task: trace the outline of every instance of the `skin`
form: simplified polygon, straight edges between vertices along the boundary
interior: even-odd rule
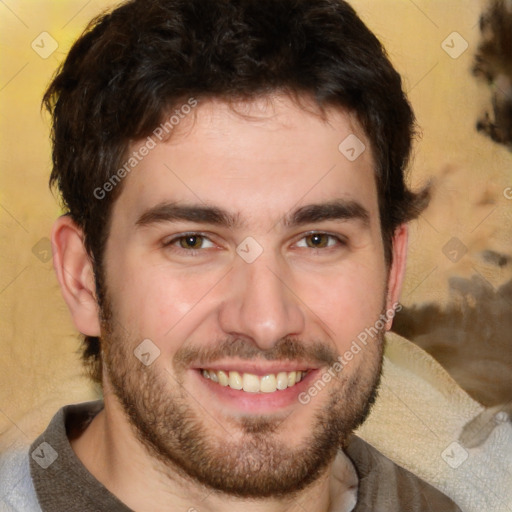
[[[266,396],[259,400],[251,392],[233,400],[220,395],[199,374],[197,367],[243,369],[265,374],[284,364],[310,368],[314,383],[329,366],[327,360],[345,352],[359,333],[376,322],[382,312],[398,301],[406,260],[407,227],[399,226],[393,240],[393,265],[388,269],[385,263],[372,155],[369,142],[352,114],[328,108],[326,121],[315,112],[312,103],[306,111],[286,96],[276,95],[236,106],[251,119],[240,115],[220,100],[203,101],[177,128],[168,142],[157,144],[126,178],[113,210],[112,225],[106,249],[105,270],[111,321],[101,322],[91,263],[84,249],[82,231],[67,217],[58,218],[53,229],[54,264],[64,298],[79,332],[103,337],[105,360],[103,385],[105,408],[71,445],[89,471],[133,510],[200,510],[223,511],[242,505],[246,511],[329,510],[335,451],[331,453],[314,481],[282,496],[270,496],[256,500],[222,493],[193,478],[144,440],[124,410],[123,392],[165,412],[165,404],[180,403],[201,430],[218,460],[233,463],[230,454],[244,455],[272,474],[271,453],[286,453],[299,462],[305,446],[318,436],[317,419],[333,407],[333,396],[339,405],[336,413],[350,425],[352,410],[363,411],[380,373],[382,339],[371,341],[307,406],[294,399],[283,405]],[[165,202],[220,207],[235,216],[240,224],[228,226],[180,220],[136,224],[148,209]],[[314,220],[298,225],[285,225],[283,219],[302,206],[324,204],[335,200],[356,203],[367,213],[367,221],[361,218]],[[354,133],[368,148],[352,163],[338,150],[339,143]],[[148,338],[161,352],[148,368],[133,356],[133,350]],[[254,262],[248,264],[235,250],[249,236],[264,250]],[[191,232],[205,235],[194,255],[175,237]],[[298,346],[297,358],[283,345],[285,339]],[[341,476],[348,482],[354,470],[346,464]],[[258,442],[268,450],[264,459],[259,460]],[[332,235],[312,239],[311,232]],[[337,432],[340,443],[348,432]],[[323,247],[315,249],[313,239]],[[163,439],[172,438],[172,429]]]

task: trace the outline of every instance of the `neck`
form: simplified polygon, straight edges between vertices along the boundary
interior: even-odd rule
[[[243,499],[212,490],[172,469],[154,457],[137,437],[117,401],[111,396],[105,396],[105,407],[92,421],[79,437],[71,441],[71,446],[88,471],[125,505],[138,512],[162,512],[170,509],[207,512],[222,512],[232,511],[234,506],[248,512],[329,512],[336,503],[336,510],[351,510],[357,484],[357,477],[351,462],[341,451],[320,478],[312,484],[292,497],[256,499]]]

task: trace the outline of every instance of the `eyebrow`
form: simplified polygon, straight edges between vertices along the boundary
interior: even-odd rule
[[[136,227],[146,227],[154,224],[177,221],[184,221],[207,224],[228,228],[238,228],[244,225],[240,220],[240,213],[234,214],[218,207],[195,204],[182,204],[171,202],[165,202],[145,210],[139,217],[135,223]],[[357,201],[341,199],[336,199],[328,202],[303,206],[284,216],[280,223],[285,227],[290,228],[329,220],[342,221],[360,221],[364,227],[368,227],[370,222],[370,215],[367,209]]]

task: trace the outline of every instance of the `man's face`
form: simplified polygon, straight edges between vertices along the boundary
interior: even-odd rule
[[[129,175],[114,208],[104,267],[107,298],[103,331],[105,401],[118,400],[147,449],[170,467],[213,488],[241,496],[274,496],[299,490],[318,477],[332,459],[344,438],[364,419],[378,383],[382,357],[382,333],[367,343],[340,372],[331,370],[337,357],[345,353],[360,333],[375,324],[386,307],[387,272],[381,236],[373,162],[369,148],[353,161],[337,148],[352,133],[369,146],[367,139],[349,114],[330,110],[328,123],[280,95],[271,103],[244,104],[244,113],[254,116],[250,120],[234,113],[226,104],[215,100],[198,104],[194,116],[183,119],[168,142],[157,144]],[[316,384],[320,391],[306,404],[298,398]],[[326,385],[320,377],[329,367],[334,376]],[[294,384],[293,372],[301,371],[301,380]]]

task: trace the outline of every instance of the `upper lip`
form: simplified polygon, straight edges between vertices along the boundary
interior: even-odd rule
[[[283,372],[315,370],[317,366],[304,362],[285,361],[279,362],[266,362],[266,363],[250,362],[218,361],[213,363],[207,363],[204,365],[196,367],[196,369],[205,369],[217,371],[221,370],[229,372],[230,371],[236,371],[240,373],[248,373],[261,376]]]

